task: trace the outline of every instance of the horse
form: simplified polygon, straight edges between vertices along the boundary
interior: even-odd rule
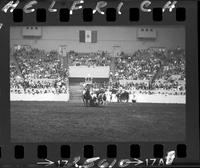
[[[90,92],[90,90],[88,89],[86,90],[84,90],[82,95],[82,99],[85,106],[89,106],[92,98]]]
[[[99,93],[97,97],[98,103],[100,105],[105,105],[106,103],[107,98],[105,93]]]
[[[99,104],[97,94],[93,93],[92,92],[90,102],[90,106],[98,106]]]
[[[122,101],[128,102],[129,100],[129,92],[125,91],[121,92],[117,92],[116,94],[117,100],[119,102],[124,102]]]
[[[93,93],[91,93],[90,107],[91,106],[97,106],[104,105],[106,100],[106,96],[104,91],[103,90],[99,90]]]
[[[89,91],[91,90],[87,89],[85,91],[84,89],[82,96],[83,102],[85,106],[98,106],[99,104],[97,96],[98,95]]]
[[[95,106],[104,105],[107,99],[106,96],[105,91],[101,90],[99,90],[95,92],[91,92],[89,91],[91,90],[87,89],[83,91],[82,97],[84,105],[89,106]]]

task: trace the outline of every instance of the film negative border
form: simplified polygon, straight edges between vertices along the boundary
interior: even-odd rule
[[[53,1],[48,3],[44,3],[35,1],[31,1],[27,3],[19,1],[11,1],[6,3],[2,3],[1,8],[1,13],[5,16],[13,15],[12,19],[14,23],[19,24],[27,21],[28,14],[29,16],[30,14],[35,23],[51,23],[51,19],[57,22],[73,24],[75,22],[74,18],[79,17],[79,21],[83,23],[87,23],[96,24],[103,21],[108,24],[113,24],[122,22],[126,21],[131,23],[133,22],[138,23],[141,17],[148,16],[148,19],[152,20],[152,22],[163,22],[168,21],[168,18],[175,21],[180,22],[184,22],[186,19],[186,9],[181,5],[182,1],[165,1],[158,4],[159,1],[135,1],[133,6],[130,0],[124,2],[116,1],[112,7],[113,1],[96,1],[92,3],[89,1],[78,0],[76,1],[70,1],[65,5],[60,4],[59,1]],[[172,17],[168,17],[170,13]],[[3,22],[1,26],[3,26]]]
[[[164,156],[164,145],[160,144],[154,144],[152,149],[154,158],[163,158]],[[45,145],[38,145],[37,148],[37,158],[40,159],[44,159],[48,157],[48,147]],[[17,159],[24,159],[25,155],[24,150],[25,152],[24,146],[22,145],[15,145],[14,148],[14,158]],[[84,145],[83,148],[83,154],[84,158],[93,158],[94,156],[95,146],[91,145]],[[176,156],[179,158],[185,158],[187,154],[186,144],[177,144],[176,147],[175,152],[176,150]],[[130,146],[130,157],[133,158],[140,158],[140,145],[138,144],[133,144],[131,145]],[[117,156],[117,146],[113,144],[107,146],[106,154],[108,158],[116,158]],[[70,153],[71,149],[69,145],[61,145],[60,148],[60,158],[70,158]],[[3,158],[2,152],[3,150],[4,149],[0,147],[0,158]]]
[[[176,158],[186,158],[187,152],[186,145],[184,144],[178,144],[174,146],[174,150],[170,151],[166,149],[164,145],[160,144],[155,144],[153,145],[152,146],[152,154],[149,159],[153,158],[158,160],[159,159],[166,159],[167,155],[167,152],[174,152]],[[26,155],[30,155],[26,153],[28,153],[29,152],[27,147],[25,147],[22,145],[14,145],[14,147],[10,149],[13,154],[13,159],[18,160],[18,161],[26,159]],[[81,147],[80,156],[81,156],[86,159],[97,157],[95,145],[84,145]],[[35,153],[36,155],[32,157],[39,160],[40,159],[46,159],[50,157],[52,157],[47,154],[53,152],[48,149],[48,145],[39,145],[35,148],[37,149]],[[118,153],[122,152],[118,150],[118,146],[114,144],[110,144],[104,146],[106,157],[109,159],[113,159],[118,158]],[[141,157],[141,146],[138,144],[131,144],[129,147],[129,154],[127,155],[127,159],[130,158],[135,158],[140,159]],[[57,158],[64,159],[69,159],[71,156],[71,149],[70,145],[62,145],[56,148],[60,150],[58,150],[60,154]],[[0,147],[0,159],[4,159],[4,155],[7,150]],[[146,162],[147,165],[148,163],[148,158],[147,158],[142,162]],[[164,167],[164,165],[166,164],[162,163]]]
[[[144,156],[149,157],[162,158],[166,153],[166,152],[171,150],[175,150],[177,158],[187,160],[186,157],[191,156],[192,150],[195,150],[195,146],[191,147],[188,139],[185,143],[170,143],[152,143],[148,144],[140,143],[136,144],[128,143],[123,144],[113,143],[111,144],[105,143],[106,145],[92,144],[94,143],[86,144],[70,144],[72,143],[66,145],[61,143],[53,145],[46,143],[38,145],[33,143],[34,144],[18,144],[16,145],[12,144],[8,146],[4,145],[5,141],[2,144],[0,139],[0,162],[3,161],[2,167],[11,167],[15,165],[20,165],[22,160],[27,162],[25,164],[30,167],[36,167],[35,164],[39,159],[44,159],[49,157],[56,158],[61,158],[65,159],[80,155],[84,158],[89,158],[97,156],[101,156],[102,159],[106,156],[111,159],[116,158],[120,156],[124,156],[124,158],[140,158],[144,159]],[[36,24],[37,25],[54,25],[58,23],[62,26],[63,25],[68,25],[84,24],[88,23],[92,25],[95,24],[102,24],[108,23],[108,25],[115,24],[126,24],[126,21],[129,25],[136,24],[144,24],[143,19],[145,15],[151,24],[162,24],[167,25],[166,21],[170,23],[179,24],[185,24],[188,20],[192,19],[191,10],[188,15],[187,7],[183,6],[181,1],[181,5],[171,12],[171,14],[166,14],[162,12],[162,8],[158,7],[153,7],[151,13],[146,16],[146,13],[141,12],[140,7],[139,9],[137,4],[130,8],[126,8],[126,13],[124,17],[123,13],[120,15],[117,14],[116,8],[108,7],[105,11],[105,15],[99,15],[97,16],[92,14],[93,10],[88,4],[82,11],[77,11],[71,17],[69,8],[64,8],[62,5],[59,9],[57,13],[49,13],[45,4],[42,8],[37,9],[35,13],[31,14],[33,21],[29,22],[28,25]],[[21,7],[16,9],[11,13],[7,13],[5,17],[9,19],[10,23],[5,23],[5,27],[1,26],[2,30],[6,28],[10,25],[23,25],[31,17],[26,15]],[[121,152],[123,148],[126,148],[126,156]],[[33,164],[30,155],[34,155],[34,162]],[[80,23],[74,21],[78,16]],[[151,155],[149,156],[149,153],[145,153],[149,148]],[[2,94],[5,95],[5,92],[1,89]],[[7,159],[9,158],[13,164],[11,164]],[[103,153],[97,153],[103,149]],[[125,23],[121,21],[125,18]],[[195,154],[199,155],[199,152],[195,152]],[[26,156],[28,153],[28,159],[26,160]],[[52,17],[54,21],[50,21]],[[100,19],[99,23],[96,21]],[[194,34],[191,35],[194,37]],[[196,24],[192,24],[193,26]],[[74,150],[73,148],[77,148]],[[182,160],[180,161],[182,164]],[[179,160],[177,164],[178,166]]]
[[[117,16],[116,12],[117,12],[115,8],[107,8],[105,14],[105,18],[107,22],[113,22],[117,21]],[[152,18],[154,22],[162,22],[164,13],[162,8],[153,8],[152,13]],[[92,22],[93,20],[93,9],[91,8],[84,8],[82,11],[82,18],[84,22]],[[61,8],[59,11],[59,21],[62,22],[70,22],[70,10],[68,9]],[[139,8],[130,8],[129,11],[129,21],[135,21],[135,22],[139,21],[140,17],[140,12]],[[36,21],[40,23],[41,22],[46,22],[47,14],[46,16],[47,10],[43,8],[36,10]],[[185,21],[186,19],[186,12],[185,8],[180,7],[175,9],[176,11],[176,21],[181,22]],[[15,9],[13,12],[13,21],[17,23],[23,22],[23,10],[21,9]]]

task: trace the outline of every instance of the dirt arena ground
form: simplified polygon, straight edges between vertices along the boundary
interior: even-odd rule
[[[183,141],[185,138],[185,105],[181,104],[156,104],[138,103],[134,104],[112,103],[102,107],[84,107],[83,104],[77,103],[55,102],[11,102],[11,138],[12,142],[111,142],[120,142],[149,141]]]

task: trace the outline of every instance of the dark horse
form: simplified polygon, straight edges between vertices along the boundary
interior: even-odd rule
[[[126,91],[122,92],[118,92],[116,93],[117,101],[120,102],[124,102],[122,101],[128,102],[129,100],[129,93]]]
[[[88,88],[85,92],[84,94],[83,92],[82,99],[83,99],[84,105],[89,106],[90,105],[91,97],[89,89]]]

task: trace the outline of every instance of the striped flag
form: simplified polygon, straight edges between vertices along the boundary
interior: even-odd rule
[[[80,30],[79,33],[79,41],[83,43],[96,43],[97,41],[97,31],[85,30]]]

